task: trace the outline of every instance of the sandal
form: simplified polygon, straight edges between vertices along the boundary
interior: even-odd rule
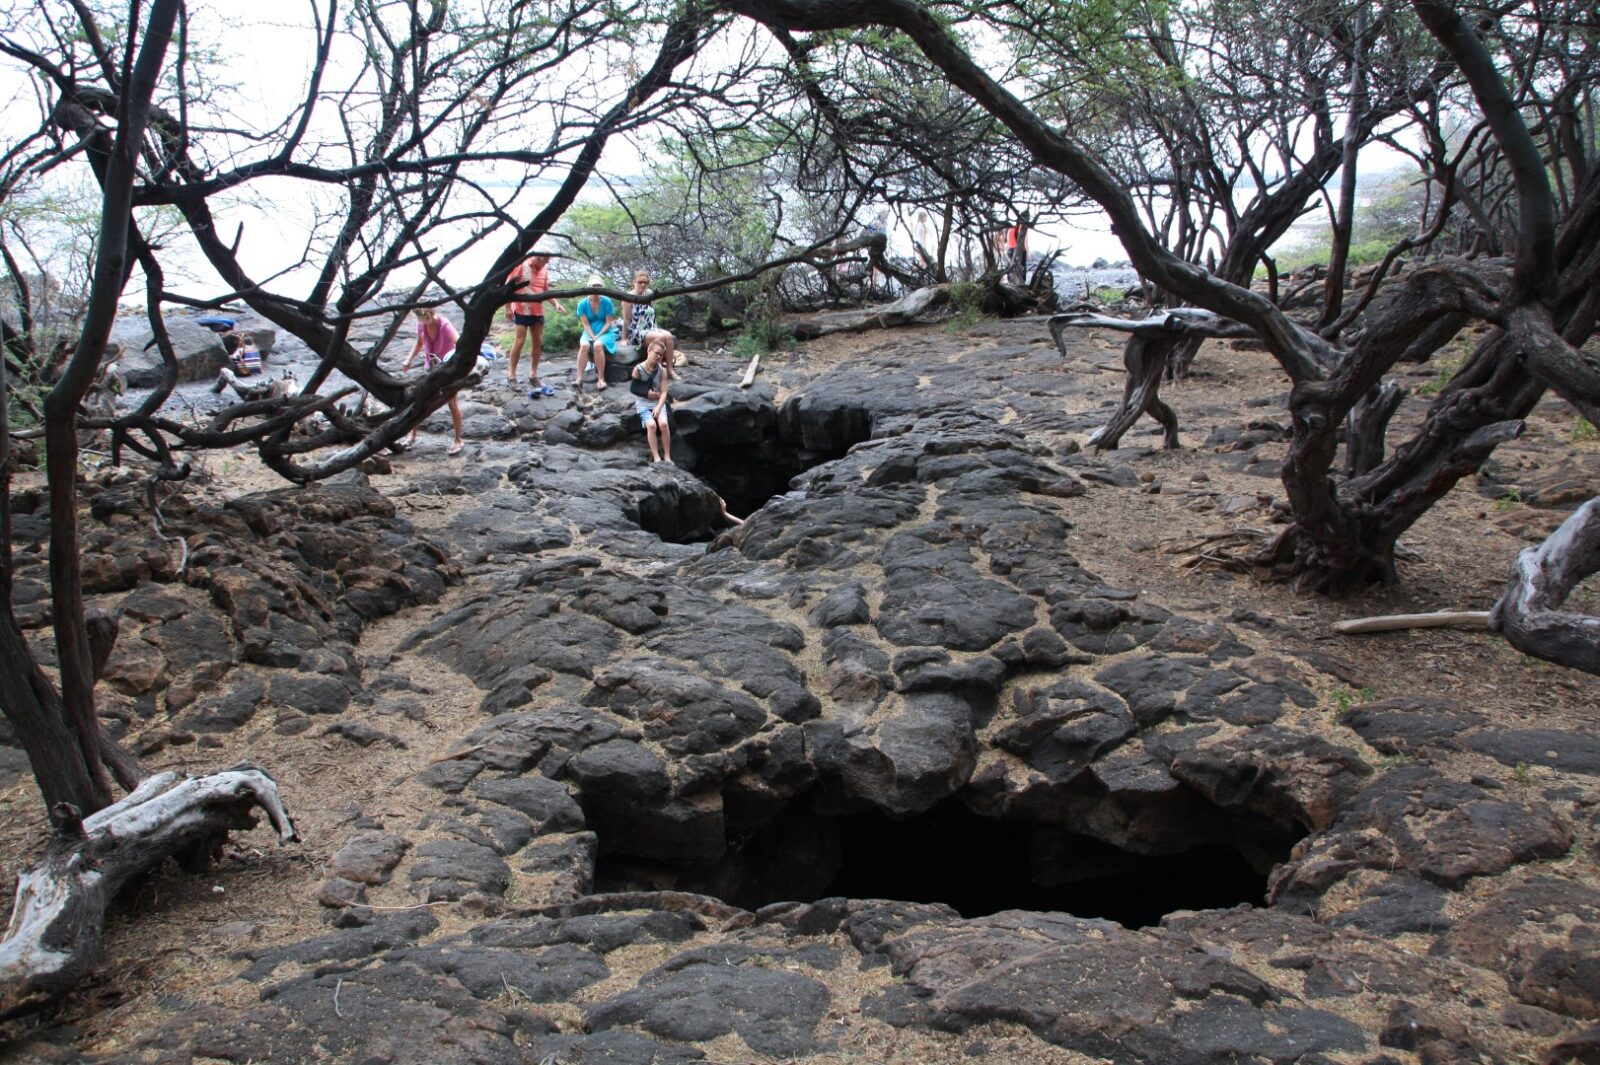
[[[606,390],[609,386],[606,382],[602,380],[597,384],[596,389],[597,392]]]
[[[455,455],[460,453],[464,447],[464,442],[458,440],[447,449],[447,455]]]

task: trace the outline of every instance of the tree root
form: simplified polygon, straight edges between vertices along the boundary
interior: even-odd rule
[[[1263,546],[1275,535],[1267,530],[1254,528],[1239,528],[1224,530],[1204,535],[1197,539],[1172,539],[1161,541],[1160,549],[1164,554],[1185,555],[1177,564],[1180,568],[1224,570],[1234,572],[1251,572],[1261,566]]]
[[[107,907],[127,881],[171,857],[208,850],[229,830],[254,827],[253,809],[260,806],[285,844],[299,838],[271,777],[257,766],[245,762],[228,770],[192,779],[169,772],[150,777],[120,801],[80,821],[72,809],[57,811],[61,825],[38,866],[20,874],[10,927],[0,946],[0,1020],[36,1011],[72,989],[87,974],[97,958]]]

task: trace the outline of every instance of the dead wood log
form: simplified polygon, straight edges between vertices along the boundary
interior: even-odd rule
[[[1490,611],[1439,611],[1427,613],[1375,616],[1337,621],[1333,627],[1336,633],[1350,635],[1433,627],[1487,628],[1490,616]]]
[[[950,285],[942,284],[918,289],[895,301],[875,308],[819,316],[790,323],[790,328],[797,339],[809,340],[832,334],[862,332],[874,329],[899,327],[913,324],[919,317],[948,304],[950,296]]]
[[[753,383],[759,367],[761,358],[760,353],[753,355],[745,373],[739,383],[740,389],[747,388]]]
[[[227,831],[254,827],[253,808],[262,808],[284,843],[299,839],[272,778],[261,768],[243,763],[228,770],[192,779],[169,772],[150,777],[120,801],[80,821],[75,810],[57,811],[61,826],[37,866],[19,875],[13,913],[6,937],[0,944],[0,1021],[37,1010],[70,990],[88,973],[97,958],[107,907],[126,883],[172,856],[213,846]]]
[[[1490,614],[1490,628],[1503,633],[1512,646],[1527,654],[1594,674],[1600,674],[1600,618],[1559,609],[1573,589],[1591,574],[1600,571],[1600,497],[1581,506],[1539,546],[1523,550],[1517,558],[1507,589]]]
[[[1124,361],[1126,373],[1124,394],[1120,405],[1109,422],[1090,434],[1086,442],[1100,450],[1116,450],[1120,439],[1145,413],[1160,423],[1163,429],[1163,447],[1176,450],[1180,445],[1178,419],[1175,411],[1159,397],[1160,383],[1165,375],[1169,356],[1178,342],[1168,337],[1131,334],[1125,346]]]

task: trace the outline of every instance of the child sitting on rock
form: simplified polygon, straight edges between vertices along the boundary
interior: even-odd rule
[[[257,376],[263,373],[263,360],[253,335],[248,332],[241,332],[235,335],[224,334],[225,346],[230,339],[234,342],[229,355],[231,369],[223,368],[219,373],[217,381],[213,384],[211,392],[219,394],[231,384],[238,391],[237,378]]]
[[[634,366],[631,375],[630,390],[634,397],[636,411],[645,430],[653,462],[671,462],[668,387],[672,373],[671,355],[673,346],[671,334],[661,329],[647,335],[645,360]]]
[[[254,334],[242,331],[238,336],[238,344],[230,356],[235,374],[241,377],[253,376],[261,373],[263,368],[262,356],[258,348]]]

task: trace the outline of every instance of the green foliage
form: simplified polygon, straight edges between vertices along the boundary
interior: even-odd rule
[[[734,354],[747,358],[789,345],[793,338],[792,331],[781,321],[781,303],[773,286],[767,283],[748,305],[742,330],[730,341],[730,349]]]
[[[1567,437],[1572,443],[1585,443],[1594,441],[1598,434],[1595,426],[1585,418],[1580,416],[1568,430]]]
[[[75,342],[90,286],[100,222],[100,194],[90,181],[13,189],[9,195],[0,194],[0,230],[9,253],[26,271],[21,286],[7,272],[0,282],[0,314],[15,338],[8,338],[7,347],[14,369],[9,382],[11,393],[8,413],[12,430],[35,427],[46,388],[43,381],[49,363]]]
[[[651,170],[628,192],[626,203],[576,205],[564,218],[558,231],[568,239],[581,276],[597,271],[608,284],[626,289],[638,269],[649,271],[655,290],[741,273],[773,256],[775,221],[767,212],[769,177],[762,165],[773,149],[758,133],[747,131],[721,147],[724,157],[719,168],[706,173],[697,167],[696,156],[680,143],[662,142],[651,157]],[[756,282],[742,284],[742,296],[752,296]],[[658,306],[658,318],[667,317]]]
[[[950,285],[950,303],[955,313],[943,328],[946,333],[956,333],[961,332],[989,319],[982,309],[983,288],[978,284],[971,282],[955,282]]]
[[[1495,511],[1504,513],[1513,510],[1523,502],[1521,490],[1512,486],[1496,499],[1493,504]]]
[[[543,350],[549,352],[568,352],[575,351],[579,340],[582,335],[582,326],[575,312],[570,306],[566,312],[554,311],[547,313],[542,342]]]
[[[1371,184],[1359,203],[1354,222],[1354,242],[1365,245],[1376,245],[1384,249],[1419,231],[1422,221],[1422,212],[1426,202],[1425,187],[1413,173],[1394,173],[1380,176]]]
[[[772,349],[760,334],[745,331],[732,336],[728,346],[730,353],[740,358],[746,359],[759,355],[765,355]]]
[[[1424,187],[1413,173],[1396,173],[1378,176],[1364,186],[1354,219],[1352,242],[1348,254],[1348,266],[1352,269],[1381,262],[1395,244],[1406,237],[1416,234],[1423,224],[1422,212],[1427,202]],[[1274,251],[1280,270],[1290,272],[1330,261],[1331,228],[1320,227],[1313,231],[1299,231],[1295,242]]]
[[[643,265],[644,253],[640,243],[634,236],[632,221],[627,211],[619,204],[576,204],[568,210],[561,223],[561,231],[571,239],[573,253],[583,264],[577,271],[582,273],[590,269],[599,274],[608,285],[618,288],[629,288],[633,271]],[[583,277],[572,279],[581,282]]]
[[[1288,273],[1316,265],[1326,264],[1329,260],[1331,249],[1331,237],[1329,231],[1320,231],[1313,236],[1304,236],[1300,242],[1275,252],[1276,262],[1281,272]],[[1391,248],[1391,242],[1379,238],[1363,241],[1353,241],[1348,254],[1347,265],[1352,269],[1375,264],[1381,261]]]
[[[1375,698],[1375,693],[1372,689],[1363,687],[1353,692],[1343,687],[1332,689],[1329,698],[1337,712],[1341,714],[1350,710],[1353,706],[1369,702]]]
[[[1469,334],[1461,333],[1452,341],[1447,354],[1441,354],[1434,359],[1437,369],[1434,377],[1419,388],[1419,395],[1432,397],[1439,394],[1466,362],[1471,353],[1473,340]]]

